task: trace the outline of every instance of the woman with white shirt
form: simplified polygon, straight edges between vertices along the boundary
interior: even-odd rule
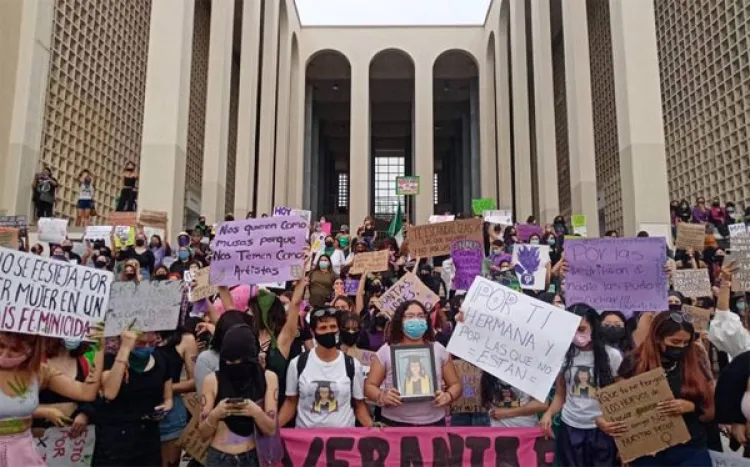
[[[538,401],[527,394],[513,387],[489,373],[483,372],[481,377],[480,388],[481,399],[485,404],[490,417],[490,426],[494,427],[515,428],[521,428],[534,427],[538,425],[538,415],[545,412],[548,408],[548,404]]]
[[[333,271],[336,275],[340,275],[342,266],[347,265],[347,257],[342,248],[337,238],[336,240],[333,240],[334,248],[330,255],[331,266]]]

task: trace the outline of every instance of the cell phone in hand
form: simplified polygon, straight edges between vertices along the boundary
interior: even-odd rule
[[[245,405],[246,403],[246,399],[244,398],[228,398],[227,400],[227,404],[232,405]]]

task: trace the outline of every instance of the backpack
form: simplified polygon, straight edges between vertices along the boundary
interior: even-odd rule
[[[353,389],[353,385],[355,373],[355,365],[354,358],[344,353],[346,373],[350,381],[350,395],[352,408],[354,408]],[[307,350],[299,355],[296,366],[297,368],[297,377],[299,382],[302,373],[303,373],[309,357],[310,351]]]

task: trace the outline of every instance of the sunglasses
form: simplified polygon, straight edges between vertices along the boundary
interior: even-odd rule
[[[690,314],[679,312],[670,312],[669,317],[673,322],[680,324],[684,323],[693,324],[693,318]]]
[[[329,308],[331,307],[327,308],[322,308],[317,310],[312,313],[312,317],[319,318],[321,318],[325,316],[336,316],[336,314],[340,311],[335,308]]]

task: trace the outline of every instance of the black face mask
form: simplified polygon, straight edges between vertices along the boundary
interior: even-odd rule
[[[141,239],[137,239],[135,242],[136,246],[143,247],[145,244],[145,240]]]
[[[339,338],[339,333],[338,331],[332,332],[320,334],[315,333],[314,337],[318,344],[325,348],[330,349],[337,347],[340,343]]]
[[[624,327],[606,326],[602,326],[600,330],[601,336],[605,343],[611,345],[615,345],[619,343],[626,335],[627,331]]]
[[[136,278],[136,274],[134,273],[126,273],[125,275],[126,279],[131,280],[135,279]]]
[[[73,250],[72,246],[63,246],[62,249],[64,252],[69,253]]]
[[[662,358],[665,362],[670,363],[676,363],[682,360],[687,349],[687,347],[666,346],[665,350],[662,353]]]
[[[107,263],[105,262],[101,262],[97,261],[96,263],[95,261],[95,268],[98,269],[105,269],[107,265]]]
[[[329,247],[333,247],[333,242],[325,242],[325,246],[331,248]]]
[[[167,280],[167,275],[165,275],[159,274],[161,275],[156,275],[154,276],[154,280],[158,281],[162,281]]]
[[[680,304],[670,304],[669,307],[669,311],[675,311],[680,312],[682,309],[682,305]]]
[[[359,337],[359,332],[344,331],[340,336],[341,342],[345,345],[350,347],[355,346],[358,341]]]
[[[383,316],[377,316],[375,319],[375,323],[376,327],[383,328],[385,328],[388,322],[387,318]]]

